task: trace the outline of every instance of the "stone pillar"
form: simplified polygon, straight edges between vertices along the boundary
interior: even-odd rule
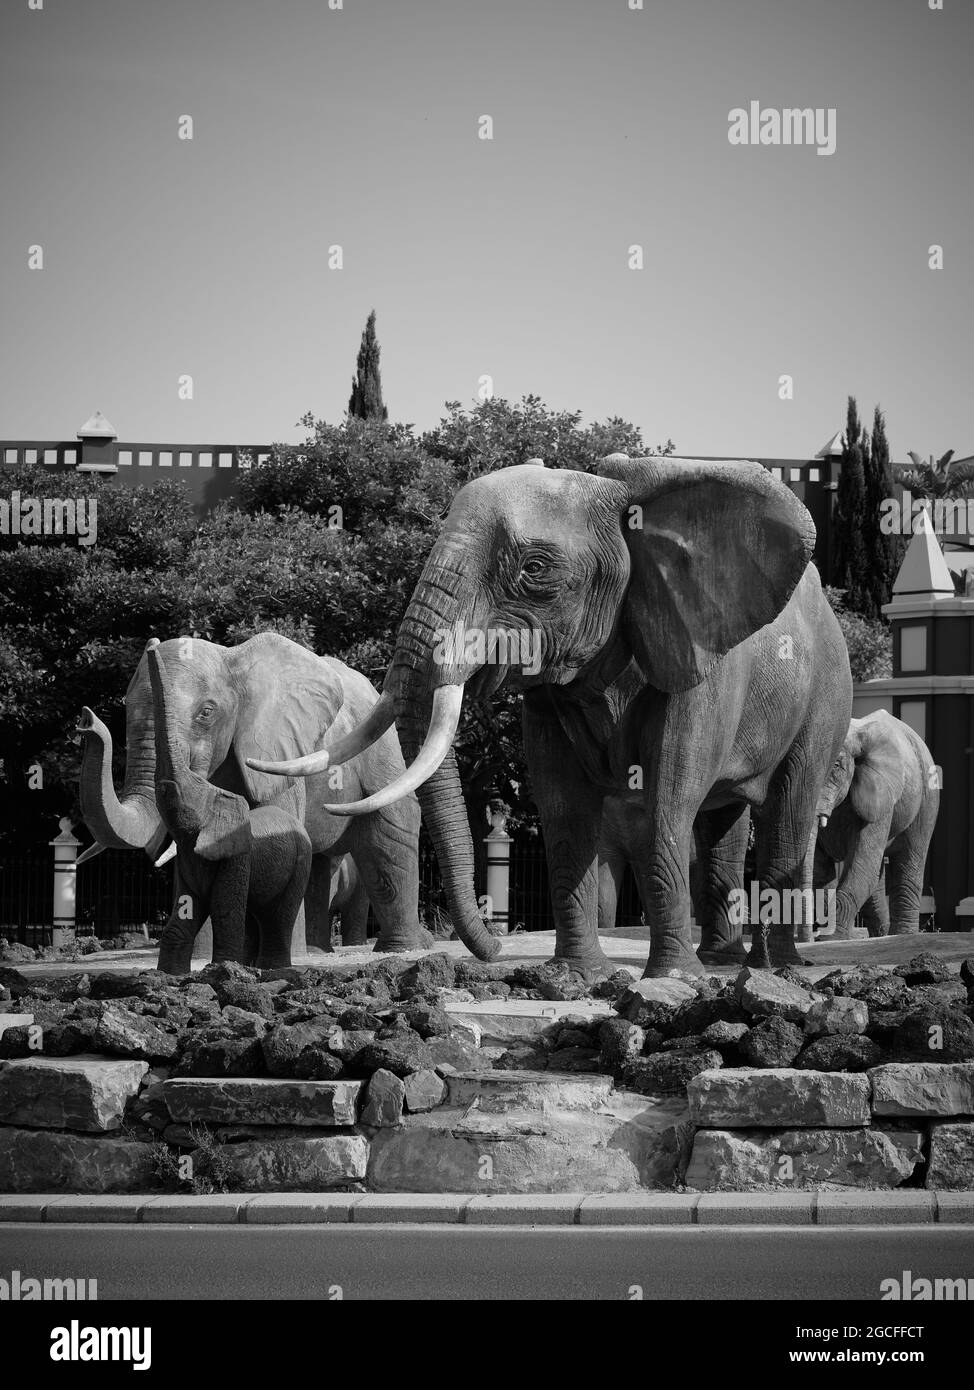
[[[60,834],[49,843],[54,850],[54,867],[52,944],[55,949],[74,943],[76,932],[76,907],[77,855],[82,843],[72,834],[72,823],[69,817],[62,817],[59,821]]]
[[[512,840],[505,830],[509,808],[501,801],[495,800],[490,803],[491,832],[484,838],[487,849],[487,906],[491,925],[497,934],[507,934],[510,926],[509,911],[510,849]]]

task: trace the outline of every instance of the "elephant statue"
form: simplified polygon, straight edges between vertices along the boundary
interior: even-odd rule
[[[828,774],[819,802],[818,861],[820,873],[822,860],[838,875],[835,908],[835,938],[848,938],[860,910],[870,936],[919,932],[919,905],[926,859],[939,808],[939,774],[927,746],[909,726],[883,709],[860,718],[852,718],[843,745]],[[887,906],[884,861],[888,857],[889,902]]]
[[[816,533],[810,515],[791,492],[758,464],[612,456],[593,474],[525,463],[475,478],[458,492],[408,605],[370,733],[395,724],[410,765],[405,775],[360,803],[343,806],[346,815],[370,815],[416,789],[439,863],[455,932],[483,960],[500,948],[480,917],[473,878],[473,853],[453,745],[465,690],[488,697],[513,673],[521,683],[524,751],[545,842],[558,958],[592,978],[612,969],[599,944],[597,925],[598,844],[604,795],[639,791],[650,826],[642,885],[652,934],[647,976],[703,971],[690,938],[689,857],[692,827],[700,811],[708,813],[711,852],[720,857],[740,835],[739,821],[753,810],[758,879],[775,892],[804,886],[820,788],[842,742],[851,712],[851,678],[845,641],[810,560]],[[752,940],[751,963],[763,966],[799,961],[790,922],[763,925]],[[314,774],[323,761],[312,755],[296,761],[252,763],[266,772]],[[714,935],[704,945],[716,954],[734,945]]]
[[[159,813],[176,846],[183,893],[160,942],[159,969],[171,974],[189,974],[195,936],[208,916],[212,922],[213,961],[254,959],[261,969],[291,965],[291,934],[307,885],[312,857],[311,841],[303,821],[305,789],[300,783],[285,787],[275,802],[251,809],[242,795],[218,787],[190,767],[181,746],[175,715],[174,696],[158,643],[150,643],[147,653],[154,702],[155,792]],[[250,952],[247,944],[249,922],[256,926],[256,952]]]
[[[243,796],[251,809],[275,803],[281,792],[280,780],[255,771],[246,763],[250,756],[292,757],[324,746],[338,753],[338,764],[307,783],[304,821],[314,852],[304,903],[308,943],[331,950],[329,895],[333,867],[346,854],[352,854],[380,927],[377,950],[402,951],[427,943],[418,919],[418,842],[420,809],[414,796],[364,818],[325,808],[325,802],[359,801],[400,777],[405,768],[394,728],[370,735],[379,697],[366,678],[336,659],[322,657],[276,633],[263,633],[231,648],[191,637],[163,641],[158,649],[170,681],[177,740],[190,767],[224,790]],[[79,727],[85,739],[80,788],[82,815],[98,846],[154,849],[166,835],[156,803],[153,699],[147,657],[144,653],[126,692],[127,767],[120,795],[112,782],[112,738],[108,729],[89,708],[83,711]],[[175,901],[185,890],[177,857]]]
[[[689,860],[689,886],[694,915],[701,930],[701,945],[697,953],[702,963],[744,962],[746,957],[740,913],[733,910],[733,891],[744,892],[744,871],[750,828],[749,816],[741,815],[716,849],[712,849],[709,814],[702,811],[695,822]],[[641,798],[632,794],[628,797],[607,795],[604,799],[599,841],[598,920],[599,931],[615,928],[618,900],[627,866],[631,866],[642,904],[647,900],[651,885],[646,883],[646,849],[650,841],[651,825]]]

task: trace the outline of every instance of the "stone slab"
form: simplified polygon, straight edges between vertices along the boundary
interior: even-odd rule
[[[894,1189],[909,1179],[922,1159],[924,1135],[918,1131],[885,1131],[877,1129],[823,1129],[801,1128],[790,1130],[743,1130],[697,1129],[685,1178],[686,1185],[695,1190],[720,1193],[809,1190],[843,1188]]]
[[[355,1081],[310,1081],[264,1078],[170,1078],[163,1083],[163,1098],[173,1120],[177,1122],[203,1121],[208,1124],[289,1125],[325,1127],[346,1127],[356,1124],[358,1104],[363,1082]]]
[[[101,1132],[117,1129],[121,1125],[126,1104],[137,1092],[149,1066],[145,1061],[100,1058],[83,1054],[69,1058],[35,1057],[0,1062],[0,1125]]]
[[[369,1154],[369,1141],[361,1134],[329,1134],[323,1136],[237,1143],[224,1146],[221,1152],[227,1166],[227,1183],[233,1192],[317,1192],[365,1180]]]
[[[487,1197],[475,1196],[469,1200],[464,1212],[466,1225],[525,1225],[575,1225],[581,1198],[576,1192],[560,1194],[513,1194]]]
[[[701,1194],[696,1210],[696,1222],[700,1225],[810,1225],[814,1223],[815,1211],[815,1196],[811,1193],[784,1192],[762,1193],[723,1192]]]
[[[666,1193],[619,1193],[609,1194],[585,1195],[578,1208],[578,1224],[585,1226],[680,1225],[693,1224],[695,1211],[701,1198],[696,1194]]]
[[[242,1210],[247,1224],[276,1224],[347,1223],[353,1219],[353,1208],[363,1198],[358,1194],[294,1192],[257,1195],[244,1201]]]
[[[28,1026],[34,1022],[34,1015],[31,1013],[4,1013],[0,1012],[0,1037],[9,1028]]]
[[[853,1128],[869,1125],[871,1117],[870,1102],[871,1087],[866,1075],[820,1072],[790,1068],[755,1069],[725,1068],[700,1073],[687,1084],[691,1120],[701,1128],[748,1129],[771,1127]]]
[[[147,1224],[235,1224],[238,1220],[240,1201],[234,1194],[216,1193],[207,1195],[177,1194],[163,1195],[146,1200],[141,1210],[141,1220]]]
[[[952,1191],[968,1191],[974,1184],[974,1122],[961,1123],[935,1123],[930,1126],[930,1150],[925,1185],[929,1189]]]
[[[974,1191],[952,1192],[940,1190],[934,1193],[936,1200],[938,1222],[946,1224],[974,1224]],[[974,1186],[974,1178],[971,1185]]]
[[[473,1199],[468,1194],[379,1194],[371,1193],[364,1196],[357,1202],[352,1219],[355,1224],[394,1224],[415,1223],[457,1224],[463,1221],[465,1209]]]
[[[482,1043],[488,1045],[504,1045],[541,1036],[553,1024],[570,1014],[590,1021],[612,1016],[613,1010],[608,1002],[591,1000],[571,1001],[486,1000],[472,1003],[445,1003],[443,1007],[452,1020],[479,1027]]]
[[[868,1074],[872,1084],[872,1111],[879,1116],[916,1117],[974,1115],[974,1063],[918,1063],[890,1063],[873,1068]]]
[[[40,1129],[36,1130],[2,1127],[0,1131],[0,1192],[13,1193],[45,1192],[68,1193],[115,1193],[144,1192],[151,1189],[156,1179],[152,1144],[108,1134],[82,1134]]]
[[[593,1110],[605,1105],[613,1091],[613,1078],[604,1074],[578,1074],[537,1071],[500,1070],[486,1073],[453,1073],[446,1077],[447,1093],[446,1104],[463,1108],[476,1102],[481,1110],[498,1113],[508,1108],[550,1110]]]
[[[45,1214],[46,1223],[68,1224],[96,1222],[100,1224],[136,1224],[141,1218],[141,1212],[146,1203],[152,1199],[144,1194],[114,1195],[96,1194],[98,1195],[60,1197],[48,1202]]]

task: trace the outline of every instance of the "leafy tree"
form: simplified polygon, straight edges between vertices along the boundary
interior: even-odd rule
[[[952,463],[954,451],[949,450],[935,461],[932,453],[926,463],[915,451],[910,451],[911,466],[899,465],[895,470],[895,480],[918,496],[944,499],[974,495],[974,459]]]
[[[858,682],[892,677],[892,639],[890,625],[884,618],[868,619],[846,608],[844,591],[827,585],[824,590],[827,599],[836,615],[847,645],[853,681]]]
[[[869,451],[869,439],[860,422],[855,397],[849,396],[846,429],[843,439],[843,447],[834,518],[834,576],[838,587],[844,590],[848,607],[873,617],[874,602],[870,577],[870,558],[866,552],[865,531],[867,524],[866,461]]]
[[[379,362],[380,350],[375,331],[376,314],[374,309],[370,312],[363,334],[357,358],[356,372],[348,405],[348,416],[369,420],[387,420],[388,411],[383,403]]]

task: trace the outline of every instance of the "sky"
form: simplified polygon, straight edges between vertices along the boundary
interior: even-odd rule
[[[431,427],[449,399],[472,405],[487,376],[497,396],[540,395],[550,407],[581,410],[586,421],[620,415],[639,425],[649,446],[672,436],[681,455],[810,457],[844,424],[847,395],[885,410],[893,455],[974,452],[972,407],[974,2],[966,0],[832,0],[642,0],[476,0],[341,0],[209,0],[0,0],[0,439],[68,439],[97,407],[128,441],[255,443],[301,440],[300,417],[343,418],[363,322],[375,307],[389,417]],[[763,108],[835,108],[835,153],[820,156],[813,145],[731,145],[729,114],[754,100]],[[943,246],[943,269],[929,269],[929,246]],[[43,269],[28,269],[29,247],[42,246]],[[642,246],[643,269],[630,269],[631,246]],[[179,399],[182,376],[192,376],[193,399]],[[183,116],[192,116],[192,140],[178,138]],[[332,246],[342,247],[342,269],[328,267]],[[781,399],[780,377],[792,377],[792,399]]]

